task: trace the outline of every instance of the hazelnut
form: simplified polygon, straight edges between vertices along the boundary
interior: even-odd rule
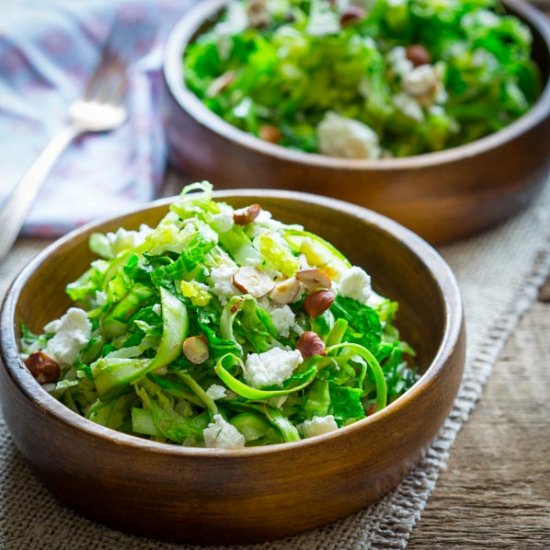
[[[308,269],[300,270],[296,275],[296,279],[300,282],[310,291],[314,291],[322,289],[330,289],[332,285],[332,282],[329,276],[322,270],[314,268],[315,269]]]
[[[192,363],[198,365],[207,361],[209,357],[208,341],[205,336],[201,335],[197,336],[187,337],[183,343],[182,350],[185,357]]]
[[[233,218],[234,222],[238,225],[247,225],[253,222],[258,216],[262,210],[260,204],[252,204],[250,206],[233,211]]]
[[[423,46],[418,44],[407,46],[406,51],[406,58],[416,67],[424,65],[431,63],[431,56],[427,49]]]
[[[267,0],[250,0],[248,6],[247,11],[248,21],[250,26],[254,28],[262,28],[268,25],[271,21],[271,16],[267,4]]]
[[[38,351],[30,355],[24,362],[27,367],[35,379],[41,384],[56,382],[60,376],[60,367],[57,362],[56,362],[42,351]]]
[[[342,12],[340,16],[340,23],[343,28],[349,25],[355,24],[365,18],[365,10],[358,6],[352,5],[348,5]]]
[[[376,403],[372,403],[367,409],[366,411],[366,415],[369,416],[375,413],[377,409],[377,405]]]
[[[206,92],[206,97],[212,98],[216,96],[229,86],[235,79],[235,75],[231,70],[221,75],[211,82]]]
[[[270,125],[262,125],[259,129],[259,137],[264,140],[275,144],[280,142],[282,137],[281,131],[277,127]]]
[[[234,275],[232,281],[233,285],[242,292],[250,295],[256,298],[260,298],[270,293],[273,289],[275,285],[274,281],[264,272],[254,267],[249,266],[245,266],[238,269]]]
[[[335,293],[331,290],[320,290],[306,297],[303,304],[303,308],[307,315],[313,318],[316,318],[330,308],[335,299]]]
[[[311,331],[307,331],[302,334],[297,344],[297,348],[305,359],[317,355],[325,355],[325,344],[321,339],[315,332]]]
[[[285,280],[276,283],[270,294],[272,301],[280,305],[284,305],[295,302],[300,293],[301,286],[299,281],[294,276]]]

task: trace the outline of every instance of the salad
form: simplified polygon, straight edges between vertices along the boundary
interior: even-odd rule
[[[384,408],[411,387],[418,377],[412,348],[401,340],[394,323],[398,304],[373,292],[369,275],[361,268],[353,265],[331,244],[300,226],[280,223],[256,203],[240,209],[212,200],[212,186],[205,181],[187,186],[155,229],[142,225],[139,230],[91,235],[90,247],[99,257],[66,291],[75,304],[62,317],[47,324],[40,335],[21,327],[21,348],[26,366],[50,393],[75,412],[99,424],[134,435],[180,445],[230,449],[295,441],[339,429]]]
[[[266,141],[302,151],[346,158],[369,159],[411,156],[445,149],[467,143],[492,133],[508,125],[530,109],[540,93],[540,70],[531,58],[532,37],[529,28],[517,18],[506,14],[499,0],[299,0],[236,0],[229,3],[213,24],[185,49],[183,62],[185,84],[208,108],[231,124]]]

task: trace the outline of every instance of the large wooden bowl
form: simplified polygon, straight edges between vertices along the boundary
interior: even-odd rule
[[[319,526],[345,516],[379,498],[403,478],[439,430],[448,413],[460,383],[464,360],[464,333],[461,300],[455,279],[447,265],[429,245],[401,226],[377,214],[346,203],[297,193],[241,190],[216,195],[238,207],[257,201],[283,221],[300,223],[335,243],[356,263],[365,267],[372,275],[377,290],[401,302],[399,317],[402,333],[417,349],[423,376],[410,391],[382,411],[337,432],[298,442],[234,451],[190,448],[148,441],[101,427],[75,414],[49,395],[30,375],[18,355],[18,327],[22,321],[38,332],[46,322],[61,315],[70,305],[63,288],[86,268],[92,258],[86,243],[92,230],[107,231],[122,226],[133,229],[142,223],[155,224],[166,211],[167,201],[157,202],[142,210],[74,232],[51,246],[23,270],[7,294],[1,314],[1,343],[0,394],[3,413],[15,444],[45,485],[62,501],[84,515],[111,526],[138,534],[180,541],[230,543],[278,538]]]
[[[442,243],[472,234],[507,219],[534,198],[545,180],[550,164],[550,23],[544,15],[520,0],[503,0],[507,9],[522,19],[532,30],[534,37],[534,58],[542,70],[545,88],[536,106],[525,116],[501,131],[470,144],[445,151],[407,158],[378,160],[347,160],[299,152],[265,142],[230,125],[206,108],[184,84],[182,57],[187,45],[225,5],[226,0],[204,0],[175,27],[167,44],[164,63],[164,115],[172,165],[196,177],[209,179],[221,188],[254,187],[279,188],[318,193],[363,205],[396,219],[433,243]]]

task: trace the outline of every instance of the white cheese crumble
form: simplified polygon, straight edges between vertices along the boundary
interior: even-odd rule
[[[203,431],[203,435],[205,447],[225,449],[237,449],[245,447],[245,437],[232,425],[223,418],[219,413],[213,416],[214,422],[209,423],[207,427]]]
[[[287,304],[282,307],[274,308],[270,310],[270,314],[273,322],[277,330],[278,334],[284,337],[288,337],[290,333],[290,329],[294,327],[295,323],[295,315],[291,308]]]
[[[300,352],[296,350],[289,351],[279,348],[274,348],[265,352],[259,354],[253,353],[248,355],[244,370],[244,376],[247,383],[256,388],[260,388],[268,386],[280,385],[291,376],[294,370],[303,362],[303,358]]]
[[[232,284],[232,279],[238,268],[234,265],[220,265],[222,266],[211,269],[209,278],[212,285],[210,289],[218,298],[221,304],[225,305],[229,298],[239,293],[238,289]]]
[[[320,149],[323,154],[336,157],[362,159],[376,159],[380,157],[381,151],[377,134],[367,125],[359,121],[352,119],[343,117],[333,112],[327,112],[322,120],[317,127],[317,131]]]
[[[409,118],[418,122],[424,122],[424,113],[419,103],[412,97],[404,93],[398,93],[393,98],[393,102],[397,109],[404,115]]]
[[[69,366],[73,364],[79,352],[82,348],[89,341],[92,329],[92,325],[87,317],[86,312],[78,308],[70,308],[64,316],[59,319],[49,323],[44,327],[44,331],[49,334],[54,333],[54,336],[48,342],[45,351],[46,354],[60,364]]]
[[[406,54],[406,50],[403,46],[398,46],[389,51],[386,58],[390,66],[392,71],[397,74],[403,76],[414,70],[414,64],[407,58]]]
[[[306,439],[308,438],[320,435],[334,431],[338,429],[338,427],[333,415],[328,415],[326,416],[315,416],[310,420],[306,420],[298,427]]]
[[[357,266],[353,266],[344,272],[338,285],[338,293],[342,296],[354,299],[363,304],[366,304],[372,293],[371,280],[370,276],[361,268]]]
[[[227,392],[225,387],[217,384],[212,384],[206,391],[206,395],[211,399],[215,401],[216,400],[221,399],[227,397]]]
[[[233,214],[233,210],[228,206],[224,205],[220,205],[221,212],[212,216],[210,220],[213,229],[219,233],[224,233],[232,229],[234,224]]]
[[[403,76],[402,86],[405,92],[410,95],[415,97],[428,95],[433,92],[438,88],[440,81],[437,73],[433,65],[422,65],[415,68]]]
[[[103,306],[106,302],[107,300],[107,296],[105,292],[101,291],[96,291],[95,296],[95,302],[98,307]]]

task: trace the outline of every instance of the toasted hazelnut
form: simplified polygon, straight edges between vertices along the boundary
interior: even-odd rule
[[[259,137],[262,139],[271,143],[278,143],[281,141],[282,135],[281,131],[277,127],[270,125],[262,125],[259,129]]]
[[[376,403],[372,403],[368,408],[366,412],[366,415],[369,416],[375,413],[377,409],[377,405]]]
[[[42,351],[38,351],[30,355],[24,362],[27,367],[35,379],[41,384],[56,382],[60,376],[60,365]]]
[[[296,347],[300,352],[305,359],[317,355],[325,355],[325,344],[321,339],[315,332],[311,331],[307,331],[302,334],[299,340]]]
[[[342,27],[354,24],[364,19],[365,15],[365,10],[358,6],[352,5],[348,5],[342,12],[340,16],[340,23]]]
[[[416,67],[424,65],[431,63],[431,56],[427,49],[423,46],[418,44],[407,46],[406,51],[406,58]]]
[[[254,267],[249,266],[245,266],[238,269],[234,275],[232,281],[233,285],[242,292],[249,294],[256,298],[260,298],[270,293],[273,289],[275,285],[274,281],[264,272]]]
[[[250,0],[248,6],[247,11],[248,21],[250,26],[254,28],[261,28],[267,26],[271,21],[271,15],[268,8],[267,0]]]
[[[236,225],[247,225],[253,222],[257,218],[260,213],[262,209],[259,204],[252,204],[250,206],[233,211],[233,219]]]
[[[185,357],[193,364],[201,364],[208,360],[209,356],[208,342],[205,336],[201,335],[197,336],[187,337],[183,343],[182,350]]]
[[[284,305],[295,302],[300,293],[301,286],[299,281],[294,276],[285,280],[276,283],[270,294],[272,301],[280,305]]]
[[[216,96],[229,86],[235,79],[235,75],[231,70],[221,75],[211,82],[206,92],[207,97],[211,98]]]
[[[335,293],[331,290],[320,290],[306,297],[303,304],[304,311],[312,318],[316,318],[330,308],[335,299]]]
[[[313,268],[311,269],[307,269],[301,270],[296,273],[296,279],[300,282],[310,291],[314,291],[322,289],[330,289],[332,285],[332,282],[329,276],[323,271],[319,269]]]

